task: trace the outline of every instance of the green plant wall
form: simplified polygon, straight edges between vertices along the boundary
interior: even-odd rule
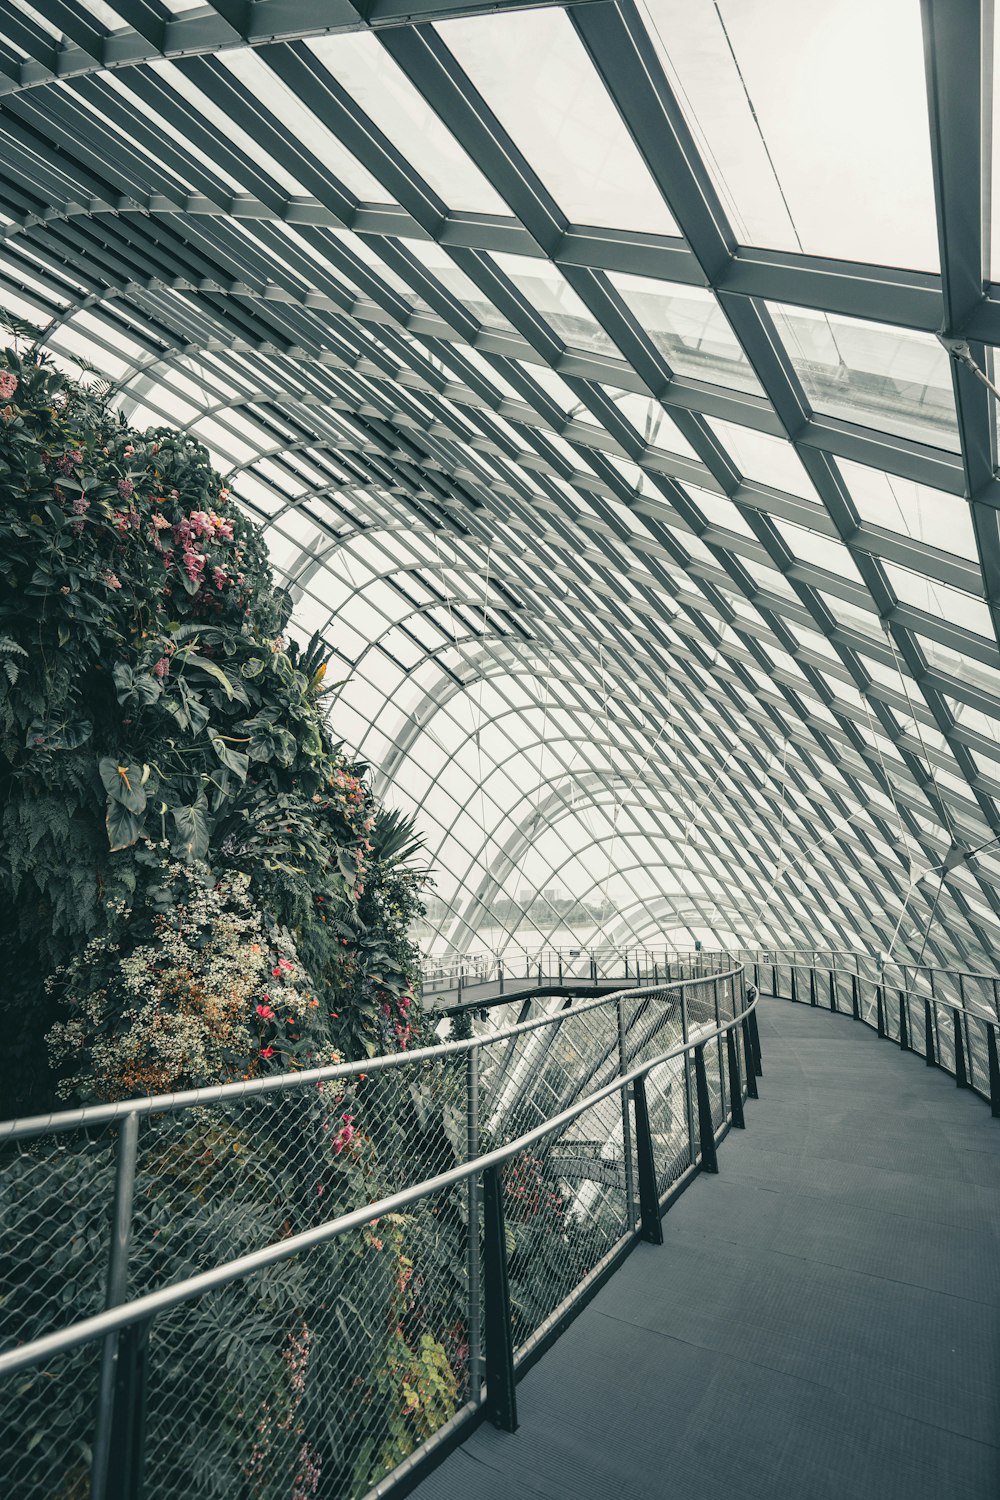
[[[7,1106],[17,1111],[259,1075],[409,1045],[416,1021],[411,1002],[418,955],[407,936],[423,882],[411,833],[375,805],[363,766],[352,765],[330,735],[322,704],[326,661],[316,641],[305,651],[286,639],[291,599],[274,581],[259,533],[233,501],[202,445],[172,428],[135,432],[113,411],[100,380],[69,381],[32,347],[16,344],[0,357],[0,707],[0,928],[11,976],[0,999],[15,1087]]]

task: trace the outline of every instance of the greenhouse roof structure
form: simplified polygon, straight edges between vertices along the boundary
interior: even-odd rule
[[[983,964],[996,942],[1000,906],[1000,540],[992,345],[1000,339],[1000,291],[990,283],[992,40],[972,0],[738,4],[735,0],[592,0],[563,6],[460,0],[12,0],[0,10],[0,298],[68,368],[90,362],[137,425],[172,422],[205,441],[244,507],[260,520],[304,633],[322,632],[330,648],[334,732],[374,767],[385,800],[417,815],[438,875],[432,919],[438,949],[465,952],[491,928],[543,941],[568,923],[566,893],[619,943],[684,932],[749,943],[863,947],[946,964]]]

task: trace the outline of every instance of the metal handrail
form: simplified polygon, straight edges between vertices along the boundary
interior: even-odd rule
[[[762,946],[755,949],[741,949],[737,951],[748,953],[766,953],[784,956],[783,962],[792,962],[788,955],[829,954],[833,957],[845,957],[855,961],[862,959],[871,963],[878,963],[878,953],[846,949],[838,949],[817,945],[811,948],[799,947],[776,948],[771,946]],[[901,957],[884,959],[885,964],[891,964],[900,969],[923,973],[947,975],[957,978],[967,978],[996,984],[1000,979],[996,972],[980,971],[969,969],[955,969],[915,962]],[[813,965],[804,960],[796,959],[796,966],[808,967],[812,966],[828,968],[828,965]]]
[[[702,1032],[696,1040],[684,1040],[651,1060],[644,1061],[512,1142],[376,1202],[221,1265],[98,1314],[0,1355],[0,1376],[10,1374],[53,1355],[102,1338],[219,1287],[393,1213],[399,1212],[416,1202],[503,1164],[515,1155],[569,1125],[576,1118],[673,1059],[697,1051],[738,1027],[755,1011],[760,997],[755,995],[730,1021]],[[710,976],[718,980],[744,973],[742,966],[727,973]],[[529,1028],[532,1022],[499,1035],[504,1037]],[[658,995],[666,986],[654,986],[645,993]],[[568,1011],[546,1019],[551,1024],[554,1019],[565,1020]],[[640,992],[631,989],[626,996],[634,999]]]
[[[995,1008],[981,1007],[978,997],[970,997],[958,971],[934,970],[930,973],[960,978],[958,999],[946,997],[932,984],[929,992],[912,989],[901,964],[903,982],[882,968],[874,975],[861,973],[858,966],[844,968],[813,962],[787,962],[787,953],[803,950],[744,950],[744,958],[756,981],[766,991],[766,970],[772,970],[772,992],[778,997],[850,1014],[885,1038],[953,1076],[959,1088],[968,1088],[990,1104],[992,1115],[1000,1119],[1000,976],[978,976],[991,984]],[[850,1012],[843,1012],[836,980],[850,981]],[[784,970],[790,975],[791,994],[781,995],[778,982]],[[808,975],[808,998],[804,997],[796,980]],[[828,997],[820,998],[819,990],[828,978]],[[862,1008],[863,991],[869,991],[868,1005]],[[942,1012],[950,1013],[950,1022],[943,1024]]]
[[[131,1115],[159,1114],[236,1099],[240,1099],[413,1065],[490,1046],[521,1034],[615,1004],[622,995],[635,999],[707,980],[730,978],[743,971],[743,964],[726,971],[715,970],[698,977],[661,982],[641,988],[634,987],[586,1000],[551,1015],[534,1018],[494,1033],[440,1043],[427,1047],[275,1075],[270,1077],[191,1089],[152,1096],[142,1096],[100,1105],[93,1105],[0,1123],[0,1143],[55,1133],[59,1131],[110,1123]]]

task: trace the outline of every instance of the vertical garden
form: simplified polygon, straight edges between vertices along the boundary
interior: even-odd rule
[[[262,542],[195,440],[169,428],[137,433],[113,409],[100,379],[68,380],[22,339],[0,357],[0,782],[5,1115],[268,1076],[410,1047],[419,1033],[414,997],[418,953],[407,936],[426,881],[412,829],[375,803],[365,771],[339,749],[324,713],[325,654],[287,639],[291,600],[274,582]],[[150,1460],[164,1496],[289,1497],[361,1493],[453,1411],[460,1398],[462,1226],[448,1201],[289,1262],[282,1278],[253,1277],[163,1319],[149,1413]],[[143,1291],[312,1225],[400,1186],[402,1170],[429,1175],[463,1151],[448,1067],[402,1081],[402,1074],[164,1116],[141,1137],[129,1289]],[[59,1285],[73,1288],[61,1322],[99,1309],[103,1297],[113,1130],[88,1134],[72,1154],[39,1146],[7,1155],[0,1173],[0,1255],[6,1284],[0,1319],[5,1340],[21,1342],[51,1328]],[[86,1495],[95,1370],[83,1351],[3,1392],[5,1432],[52,1500]]]

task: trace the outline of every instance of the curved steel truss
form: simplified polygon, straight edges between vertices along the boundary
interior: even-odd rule
[[[201,436],[267,533],[303,631],[323,630],[345,678],[332,710],[339,733],[378,769],[383,794],[421,818],[439,874],[431,921],[439,946],[601,928],[626,942],[677,929],[753,941],[887,948],[952,964],[988,956],[1000,916],[1000,657],[996,633],[1000,567],[991,345],[1000,338],[1000,297],[988,278],[992,45],[987,0],[835,0],[811,10],[784,0],[750,8],[691,0],[595,0],[563,6],[454,0],[13,0],[0,11],[0,299],[40,324],[58,355],[100,365],[137,423],[167,419]]]

